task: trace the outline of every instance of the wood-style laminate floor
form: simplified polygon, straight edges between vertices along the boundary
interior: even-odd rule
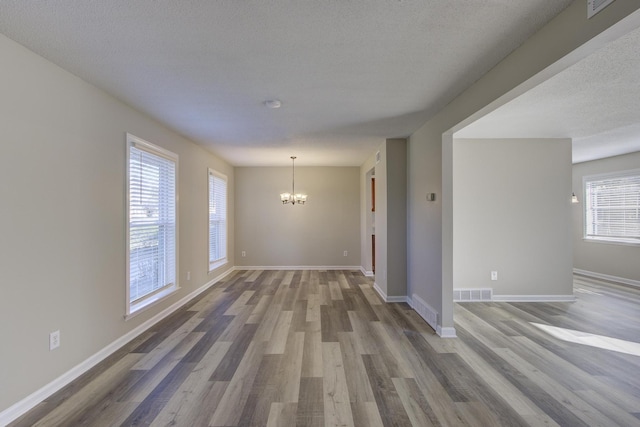
[[[640,356],[631,354],[640,339],[640,290],[575,277],[576,303],[477,303],[455,304],[457,339],[440,339],[407,304],[383,304],[373,289],[370,279],[351,271],[238,271],[216,285],[12,424],[16,426],[122,426],[137,425],[170,426],[515,426],[635,426],[640,425]],[[535,324],[556,326],[561,340]],[[592,346],[618,345],[620,352]],[[566,337],[586,341],[589,345],[565,341]]]

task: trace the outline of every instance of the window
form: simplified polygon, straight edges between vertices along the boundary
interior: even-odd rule
[[[177,221],[176,184],[178,156],[168,151],[128,134],[127,138],[128,150],[127,201],[128,224],[127,233],[127,315],[131,315],[177,290],[176,276],[177,260]]]
[[[631,244],[640,244],[640,169],[617,173],[584,177],[585,205],[585,226],[584,235],[585,239]]]
[[[208,178],[209,200],[209,207],[208,211],[209,221],[209,271],[210,271],[226,263],[227,251],[227,177],[209,168]]]

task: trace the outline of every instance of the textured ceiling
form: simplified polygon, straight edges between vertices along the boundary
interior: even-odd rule
[[[640,150],[640,29],[636,29],[601,49],[567,69],[456,133],[457,138],[573,138],[573,162],[576,163]]]
[[[407,136],[567,6],[573,0],[323,0],[188,0],[115,0],[103,1],[69,0],[45,1],[1,0],[0,32],[44,57],[167,125],[236,165],[287,165],[291,154],[299,157],[298,165],[360,165],[385,138]],[[282,100],[282,108],[270,111],[262,103],[269,98]]]

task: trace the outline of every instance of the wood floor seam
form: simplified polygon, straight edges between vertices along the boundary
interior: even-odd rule
[[[640,290],[575,275],[576,302],[531,303],[481,302],[453,304],[458,339],[441,339],[407,303],[384,303],[373,288],[373,279],[356,270],[237,270],[123,347],[94,368],[9,425],[13,427],[36,426],[258,426],[352,426],[356,427],[401,426],[640,426],[640,356],[564,340],[535,325],[550,325],[563,331],[632,342],[640,342]]]

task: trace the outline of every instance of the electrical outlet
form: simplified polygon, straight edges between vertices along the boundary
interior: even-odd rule
[[[242,257],[246,257],[246,251],[243,250],[241,253],[241,255]]]
[[[188,271],[186,277],[187,281],[189,281],[191,277],[190,271]]]
[[[54,350],[60,346],[60,332],[58,329],[57,331],[51,332],[49,338],[49,344],[50,350]]]
[[[343,253],[343,256],[346,257],[348,256],[348,252],[346,249]]]
[[[498,279],[498,272],[496,271],[491,271],[491,280],[493,281],[497,281]]]

